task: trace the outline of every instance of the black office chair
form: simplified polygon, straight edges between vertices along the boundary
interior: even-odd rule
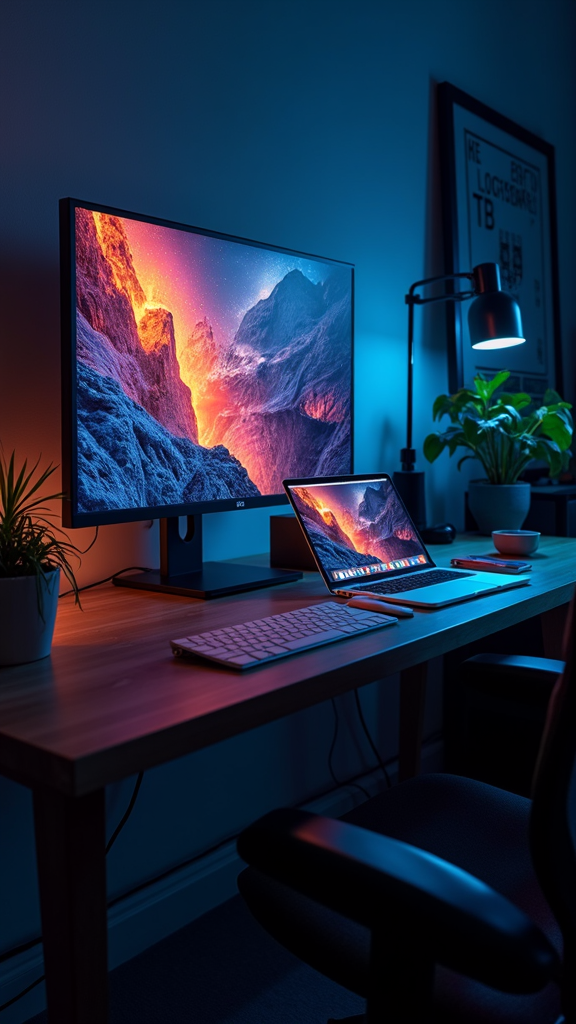
[[[250,867],[239,876],[239,888],[258,921],[283,945],[320,972],[366,998],[366,1017],[348,1018],[348,1023],[385,1024],[576,1024],[576,676],[574,642],[575,614],[573,599],[568,620],[565,668],[554,689],[537,767],[532,800],[475,780],[451,775],[425,775],[403,783],[357,807],[338,821],[295,810],[279,810],[268,814],[243,832],[237,848]]]
[[[459,666],[457,683],[458,694],[463,711],[457,738],[458,752],[455,763],[456,772],[525,796],[530,796],[535,766],[545,724],[548,703],[555,684],[564,667],[561,661],[539,657],[483,653],[469,658]]]

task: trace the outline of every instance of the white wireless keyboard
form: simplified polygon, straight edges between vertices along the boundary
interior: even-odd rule
[[[172,652],[177,656],[195,655],[237,670],[250,668],[282,658],[294,653],[320,646],[396,623],[398,619],[394,617],[329,601],[256,620],[184,637],[171,641]]]

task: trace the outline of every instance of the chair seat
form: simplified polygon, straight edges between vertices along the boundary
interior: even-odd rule
[[[559,951],[562,944],[560,931],[540,889],[531,862],[528,843],[530,800],[467,778],[448,775],[426,775],[400,784],[343,815],[343,820],[420,847],[451,862],[482,879],[529,914]],[[330,978],[362,996],[366,995],[370,940],[368,930],[269,879],[251,867],[239,877],[239,888],[253,913],[267,931],[300,958]],[[440,1024],[555,1024],[560,1012],[560,1000],[556,987],[551,985],[534,996],[503,994],[438,966],[436,976],[434,1021]]]

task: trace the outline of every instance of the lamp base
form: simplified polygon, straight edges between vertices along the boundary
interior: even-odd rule
[[[393,481],[411,517],[419,531],[425,528],[426,522],[425,477],[424,472],[406,471],[396,471],[393,475]]]

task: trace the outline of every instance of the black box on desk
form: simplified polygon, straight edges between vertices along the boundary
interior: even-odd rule
[[[297,519],[292,515],[271,515],[270,520],[270,563],[271,567],[317,571],[317,567],[303,532]]]

